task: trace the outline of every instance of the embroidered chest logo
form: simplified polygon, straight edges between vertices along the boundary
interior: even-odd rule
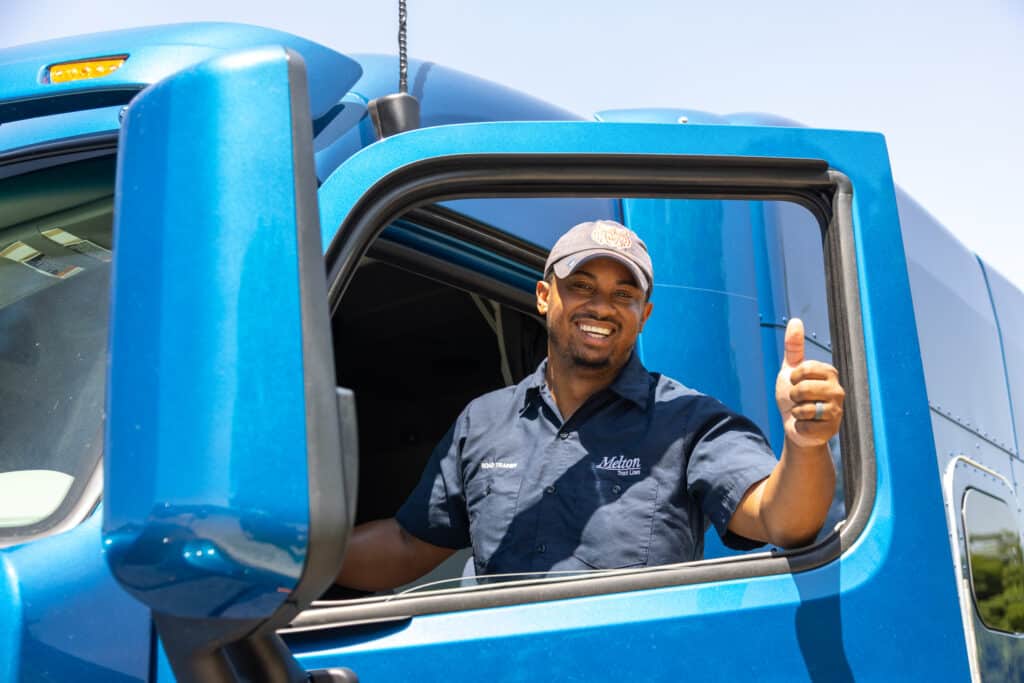
[[[612,457],[604,456],[601,461],[596,467],[596,469],[616,472],[620,476],[636,476],[642,473],[640,469],[641,463],[639,457],[627,458],[623,455]]]
[[[514,469],[518,467],[518,463],[514,462],[488,461],[485,461],[480,464],[481,469]]]

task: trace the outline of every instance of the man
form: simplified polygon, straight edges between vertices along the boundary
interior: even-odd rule
[[[814,538],[823,523],[833,495],[835,475],[827,444],[839,428],[845,395],[833,366],[805,359],[801,321],[791,320],[785,334],[785,360],[776,382],[776,397],[786,434],[781,460],[776,460],[757,427],[715,400],[644,369],[632,350],[652,310],[653,268],[645,245],[632,231],[614,221],[596,221],[572,227],[553,247],[536,291],[537,311],[547,319],[548,358],[524,381],[471,401],[435,450],[421,480],[395,518],[359,525],[353,535],[337,583],[362,590],[382,590],[409,583],[432,569],[458,549],[472,545],[477,575],[655,565],[701,558],[706,517],[729,546],[743,549],[769,543],[782,547],[802,546]]]

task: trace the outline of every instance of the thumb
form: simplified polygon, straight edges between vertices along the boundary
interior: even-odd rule
[[[791,367],[795,367],[805,360],[805,342],[804,327],[802,322],[799,318],[794,318],[789,321],[786,329],[784,341],[785,355],[785,364]]]

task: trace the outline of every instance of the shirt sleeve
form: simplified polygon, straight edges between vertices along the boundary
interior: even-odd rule
[[[465,442],[466,420],[465,412],[456,421],[434,449],[418,484],[395,516],[400,526],[413,536],[434,545],[449,548],[458,549],[470,546],[468,520],[460,466],[462,448]]]
[[[734,413],[716,400],[706,397],[695,416],[696,432],[687,466],[687,485],[690,495],[699,501],[705,515],[715,527],[725,546],[740,550],[747,550],[761,546],[763,542],[743,537],[728,530],[728,525],[743,496],[752,485],[770,475],[777,461],[764,436],[755,424],[744,416]]]

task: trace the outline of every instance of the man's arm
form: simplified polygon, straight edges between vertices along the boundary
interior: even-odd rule
[[[421,540],[405,531],[393,517],[361,524],[354,529],[346,550],[343,566],[335,581],[339,585],[366,591],[377,591],[390,589],[410,582],[426,574],[454,553],[453,549],[437,546]]]
[[[751,486],[741,500],[728,526],[729,530],[744,537],[764,541],[784,548],[804,545],[814,539],[823,524],[832,501],[835,484],[835,473],[827,443],[838,431],[842,416],[845,393],[839,382],[837,370],[828,363],[804,360],[804,332],[801,320],[794,319],[788,324],[785,337],[785,359],[776,382],[776,397],[785,430],[785,442],[780,460],[769,477]]]

